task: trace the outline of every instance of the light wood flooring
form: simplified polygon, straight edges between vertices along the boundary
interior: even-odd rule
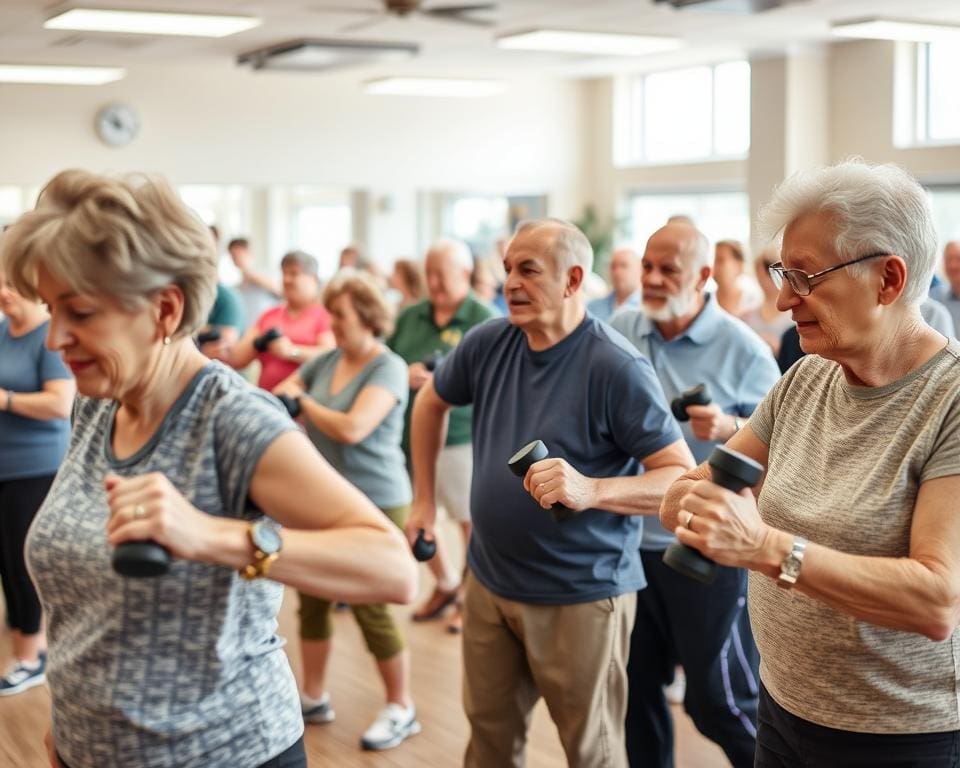
[[[461,765],[469,727],[460,705],[460,639],[445,633],[443,621],[416,625],[409,621],[410,607],[396,609],[406,630],[412,656],[412,691],[423,727],[422,733],[390,751],[369,754],[359,750],[358,739],[382,705],[382,689],[353,618],[348,611],[335,614],[335,643],[328,685],[337,716],[332,724],[306,726],[306,741],[311,768],[450,768]],[[45,685],[12,697],[0,699],[0,768],[49,768],[42,739],[49,725],[50,696]],[[680,707],[674,707],[677,729],[677,768],[723,768],[729,765],[720,749],[699,735]],[[541,701],[535,712],[529,741],[527,765],[531,768],[562,768],[566,763],[553,725]],[[299,652],[296,637],[296,595],[288,593],[280,618],[280,633],[290,639],[287,648],[295,673],[299,676]],[[10,655],[8,636],[0,632],[0,661],[5,667]],[[425,593],[431,580],[424,566],[422,589]]]

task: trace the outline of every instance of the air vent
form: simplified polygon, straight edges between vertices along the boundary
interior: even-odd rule
[[[76,33],[55,39],[51,44],[52,47],[74,48],[78,47],[87,48],[96,48],[110,50],[134,50],[146,48],[155,43],[155,38],[145,37],[140,36],[136,37],[127,35],[117,36],[99,34],[91,35]]]

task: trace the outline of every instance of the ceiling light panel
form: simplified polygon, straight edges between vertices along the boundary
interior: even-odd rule
[[[501,48],[523,50],[585,54],[603,56],[641,56],[659,52],[674,50],[682,47],[682,42],[679,38],[656,36],[607,33],[583,32],[543,29],[500,36],[496,42]]]
[[[6,64],[0,64],[0,83],[77,85],[101,85],[122,79],[125,75],[125,70],[120,68],[81,66],[61,66]]]
[[[256,17],[163,12],[74,8],[49,19],[43,24],[46,29],[71,30],[99,32],[220,38],[251,29],[262,24],[262,19]]]
[[[493,96],[502,93],[505,89],[504,83],[498,81],[469,79],[392,77],[367,81],[362,88],[366,94],[462,98],[476,98]]]
[[[960,41],[960,25],[922,21],[901,20],[877,18],[868,18],[837,22],[832,25],[832,31],[834,35],[847,38],[921,42],[934,42],[943,40]]]

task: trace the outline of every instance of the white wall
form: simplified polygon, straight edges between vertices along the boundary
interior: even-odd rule
[[[502,96],[486,99],[434,99],[366,96],[357,91],[356,76],[260,73],[214,65],[204,67],[134,68],[123,81],[99,88],[0,85],[0,184],[38,185],[66,166],[106,171],[146,170],[163,173],[175,183],[236,183],[250,185],[315,184],[367,190],[373,207],[367,213],[371,251],[383,259],[414,253],[417,244],[414,212],[417,191],[546,192],[553,215],[574,216],[580,211],[583,170],[583,87],[577,82],[552,80],[518,81]],[[92,126],[98,107],[115,100],[128,102],[138,110],[144,123],[140,137],[130,146],[116,150],[99,143]],[[393,207],[381,205],[387,196]]]

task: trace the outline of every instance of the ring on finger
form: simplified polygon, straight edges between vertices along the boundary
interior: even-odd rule
[[[132,513],[132,518],[136,520],[144,517],[146,513],[145,509],[142,505],[138,504],[133,508]]]
[[[693,513],[688,511],[686,519],[683,524],[686,528],[690,529],[691,524],[694,517]]]

